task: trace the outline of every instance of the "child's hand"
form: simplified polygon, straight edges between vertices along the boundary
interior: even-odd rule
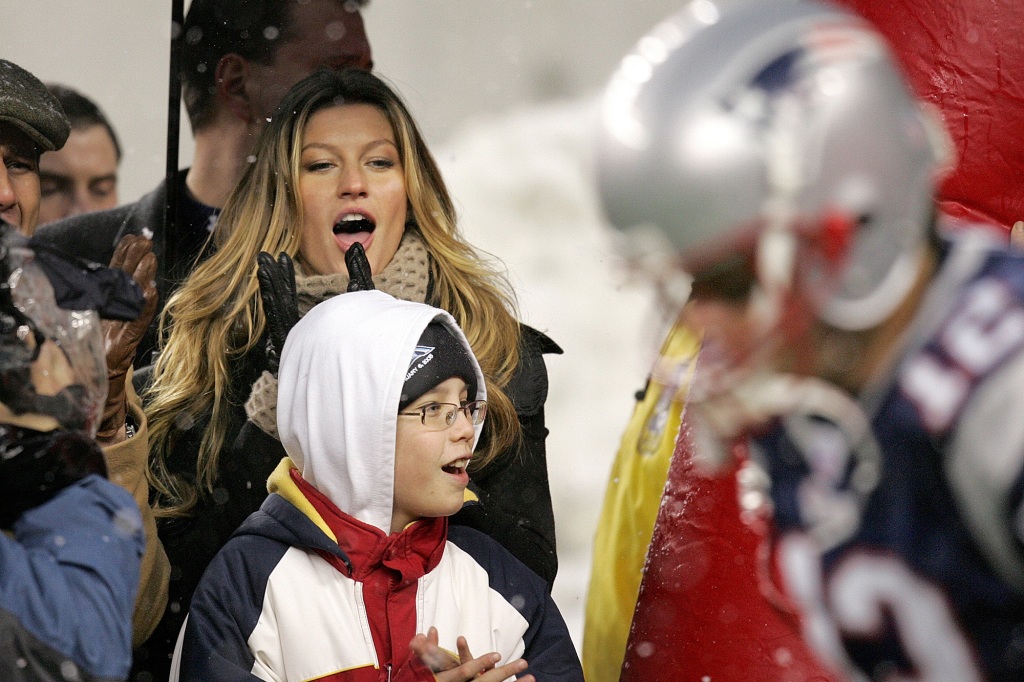
[[[451,653],[442,649],[438,645],[438,633],[436,628],[432,626],[428,631],[427,635],[417,634],[410,643],[410,650],[434,673],[450,670],[459,666],[461,662]],[[459,639],[464,642],[464,637]]]
[[[438,634],[436,628],[430,627],[427,635],[417,634],[410,644],[410,648],[419,659],[434,672],[437,682],[467,682],[471,680],[478,682],[500,682],[516,675],[527,667],[527,661],[518,659],[498,668],[494,667],[500,659],[500,654],[493,652],[475,659],[469,649],[467,640],[460,636],[457,640],[459,659],[438,646]],[[517,679],[521,682],[536,682],[531,674]]]

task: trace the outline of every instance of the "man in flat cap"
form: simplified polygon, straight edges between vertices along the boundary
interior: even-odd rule
[[[132,637],[120,647],[102,637],[104,628],[78,630],[61,617],[40,624],[27,600],[62,594],[71,603],[68,619],[102,616],[79,604],[75,585],[93,585],[74,574],[83,568],[63,567],[61,556],[23,551],[28,547],[18,539],[23,516],[61,522],[60,538],[75,530],[76,548],[89,544],[90,533],[101,533],[104,524],[111,525],[103,535],[110,537],[124,519],[106,513],[124,507],[131,497],[104,484],[80,484],[74,479],[87,471],[81,467],[65,478],[43,470],[45,480],[67,480],[74,489],[90,485],[99,492],[88,499],[95,504],[68,508],[57,501],[62,488],[32,484],[38,464],[49,459],[18,457],[25,448],[10,439],[24,434],[24,426],[5,419],[0,398],[0,528],[13,531],[14,538],[0,537],[0,613],[15,618],[0,618],[1,641],[44,653],[22,673],[7,666],[20,660],[0,643],[0,679],[47,679],[48,665],[75,664],[83,679],[126,677],[131,645],[148,638],[166,605],[169,564],[157,536],[145,476],[148,447],[147,424],[139,402],[126,379],[138,342],[156,311],[155,261],[149,240],[131,234],[119,244],[110,265],[129,274],[145,293],[145,306],[134,322],[118,316],[104,324],[99,367],[106,401],[93,406],[99,415],[84,433],[102,446],[102,462],[108,479],[133,495],[141,513],[141,529],[145,531],[145,552],[131,562],[127,609],[133,622],[106,620]],[[85,283],[71,276],[78,267],[30,237],[36,228],[41,195],[38,161],[43,153],[62,148],[71,128],[58,102],[39,79],[16,64],[0,59],[0,240],[0,328],[0,371],[10,369],[3,341],[5,333],[27,338],[33,316],[49,319],[55,312],[54,294],[26,298],[18,313],[17,288],[33,291],[25,266],[3,268],[22,251],[32,268],[49,263],[65,286],[63,293]],[[120,611],[120,595],[108,589],[116,584],[109,575],[95,584],[90,599],[107,609],[105,615]],[[104,576],[103,567],[117,564],[118,548],[96,542],[94,575]],[[46,487],[56,493],[52,502],[16,494],[22,488],[33,492]],[[75,307],[93,308],[97,301],[78,297]],[[47,441],[52,431],[42,430],[36,441]],[[20,584],[19,577],[37,576],[30,585]],[[24,641],[45,633],[45,643]],[[135,552],[133,536],[124,551]],[[61,636],[48,632],[47,626],[58,627]],[[85,268],[103,278],[102,269]],[[30,568],[39,561],[51,568]],[[9,388],[10,381],[3,379],[0,388]],[[20,480],[30,481],[28,486],[15,485]],[[13,636],[2,628],[15,627]],[[39,291],[51,289],[44,281]],[[54,660],[55,652],[67,660]],[[48,369],[39,376],[55,375]]]
[[[39,160],[42,152],[56,150],[63,146],[70,132],[70,125],[59,104],[38,79],[26,70],[6,60],[0,60],[0,152],[3,158],[3,166],[0,170],[0,218],[30,237],[37,225],[40,200]]]

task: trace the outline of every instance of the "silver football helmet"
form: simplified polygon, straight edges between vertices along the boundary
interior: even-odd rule
[[[623,62],[607,88],[602,109],[598,163],[599,188],[608,217],[618,228],[653,227],[691,270],[727,257],[742,243],[753,244],[759,287],[770,289],[801,284],[825,322],[844,330],[870,329],[885,319],[912,288],[932,217],[934,186],[945,159],[943,147],[911,94],[882,38],[862,18],[836,7],[806,0],[695,0],[643,37]],[[797,250],[808,239],[822,248]]]

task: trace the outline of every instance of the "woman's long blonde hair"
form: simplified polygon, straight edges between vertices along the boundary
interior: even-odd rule
[[[262,250],[274,255],[284,252],[295,258],[299,250],[303,207],[297,190],[303,134],[310,117],[322,108],[355,103],[372,104],[385,114],[395,135],[404,172],[411,228],[421,234],[431,258],[432,304],[450,311],[463,329],[485,374],[489,401],[486,448],[480,457],[480,467],[517,442],[522,435],[512,402],[503,391],[518,363],[520,335],[513,296],[507,283],[458,232],[453,204],[434,160],[404,104],[383,81],[366,71],[349,70],[340,72],[318,71],[291,88],[257,141],[255,162],[250,163],[221,213],[213,239],[217,250],[197,267],[168,302],[160,318],[160,337],[166,339],[155,365],[153,383],[146,395],[151,444],[150,482],[158,496],[158,515],[171,516],[187,515],[200,495],[212,493],[232,408],[236,409],[249,395],[230,395],[232,364],[249,352],[265,352],[261,342],[266,324],[257,281],[257,254]],[[167,461],[183,431],[203,422],[209,414],[192,473],[173,475]]]

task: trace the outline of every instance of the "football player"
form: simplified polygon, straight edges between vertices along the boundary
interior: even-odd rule
[[[654,678],[668,670],[723,677],[700,662],[741,659],[752,647],[777,670],[758,679],[795,679],[791,667],[810,663],[791,647],[737,637],[750,610],[793,614],[804,640],[824,664],[818,675],[850,679],[1019,680],[1024,673],[1024,474],[1024,423],[1015,413],[1024,396],[1024,260],[999,248],[982,230],[940,230],[935,191],[949,164],[948,139],[912,96],[884,40],[862,18],[832,6],[802,0],[695,0],[639,43],[608,87],[598,172],[603,200],[614,224],[654,230],[695,280],[686,315],[706,331],[680,439],[703,469],[737,472],[735,513],[766,541],[754,551],[739,554],[737,580],[758,580],[754,589],[692,591],[709,572],[729,570],[695,554],[693,536],[680,543],[660,530],[699,508],[699,488],[674,485],[672,467],[630,637],[624,679]],[[695,632],[706,633],[700,649],[718,650],[696,661],[673,652]],[[750,670],[733,669],[732,678],[748,679]]]

